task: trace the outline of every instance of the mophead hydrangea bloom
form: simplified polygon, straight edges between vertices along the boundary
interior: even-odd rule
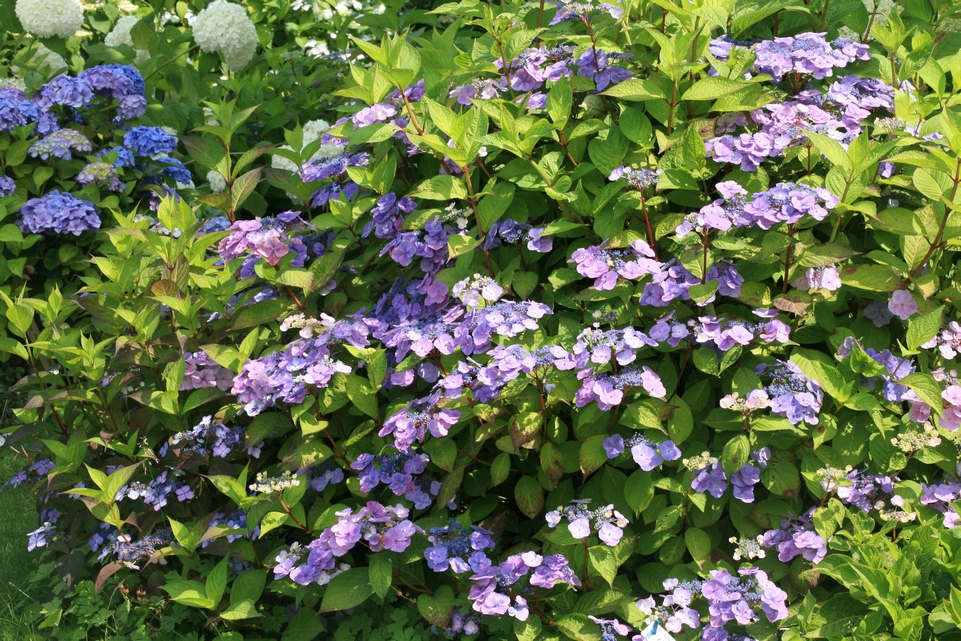
[[[219,0],[208,6],[198,14],[193,24],[193,32],[196,43],[206,53],[221,53],[229,70],[234,71],[241,69],[252,59],[257,47],[257,34],[254,26],[243,6]]]
[[[41,38],[52,37],[61,37],[65,38],[73,35],[81,28],[83,21],[83,9],[79,0],[16,0],[15,11],[25,31]]]

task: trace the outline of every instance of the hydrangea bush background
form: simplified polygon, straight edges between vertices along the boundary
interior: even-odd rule
[[[912,0],[886,16],[856,1],[523,2],[372,6],[298,1],[84,5],[80,32],[72,1],[47,14],[25,0],[1,6],[24,30],[6,33],[0,105],[0,214],[4,215],[3,353],[30,372],[13,389],[22,398],[3,443],[23,457],[23,470],[7,483],[34,488],[42,520],[25,545],[39,561],[32,581],[42,593],[30,611],[41,635],[307,640],[315,638],[656,639],[961,639],[958,430],[961,425],[956,249],[961,233],[961,114],[957,112],[961,35],[947,29],[958,9],[948,1]]]

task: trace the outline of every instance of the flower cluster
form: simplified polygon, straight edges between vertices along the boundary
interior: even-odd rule
[[[71,151],[84,152],[92,152],[92,145],[89,139],[79,132],[72,129],[60,129],[33,143],[29,149],[29,155],[34,158],[38,157],[44,161],[52,157],[68,160],[72,159]]]
[[[91,202],[77,198],[71,194],[53,190],[41,197],[28,200],[20,209],[20,220],[18,224],[23,232],[80,235],[85,231],[99,229],[101,222],[96,208]]]
[[[694,473],[691,483],[691,488],[696,492],[705,492],[716,498],[721,498],[728,487],[728,477],[720,461],[707,451],[698,456],[684,459],[683,464]],[[766,468],[770,457],[770,450],[765,447],[758,450],[752,451],[750,455],[751,461],[746,463],[731,475],[730,482],[734,497],[742,502],[749,503],[754,502],[754,487],[760,480],[760,470]]]
[[[702,639],[709,641],[723,641],[730,638],[725,626],[733,621],[743,626],[749,625],[759,620],[758,607],[770,623],[788,618],[787,594],[773,583],[763,570],[751,566],[739,568],[737,577],[725,569],[711,571],[707,580],[681,582],[676,579],[666,579],[663,586],[672,593],[663,597],[661,606],[657,604],[653,596],[638,602],[637,607],[644,614],[655,617],[671,632],[680,632],[684,625],[696,629],[701,626],[699,614],[690,605],[699,595],[707,601],[710,617],[709,625],[702,630]]]
[[[553,240],[548,236],[543,236],[544,228],[535,228],[531,225],[507,218],[499,220],[492,224],[485,234],[483,248],[488,251],[497,247],[503,243],[516,244],[526,241],[526,246],[529,250],[540,253],[549,253],[553,247]]]
[[[491,566],[491,561],[483,551],[495,547],[491,531],[472,525],[467,527],[455,519],[451,519],[446,526],[430,528],[428,539],[431,545],[424,550],[424,557],[429,568],[435,572],[442,572],[450,569],[459,574],[471,571],[480,572]]]
[[[433,497],[438,494],[441,482],[420,477],[430,460],[426,453],[402,452],[374,455],[369,453],[361,454],[349,467],[359,472],[359,485],[362,492],[368,493],[381,484],[388,485],[394,496],[401,496],[413,502],[415,509],[424,509],[432,503]]]
[[[48,38],[53,37],[66,38],[74,35],[81,27],[83,23],[83,9],[80,0],[17,0],[15,7],[16,15],[25,31],[41,38]]]
[[[185,370],[183,381],[180,386],[180,390],[189,390],[216,387],[223,391],[228,391],[232,387],[233,373],[229,370],[221,366],[202,350],[197,352],[188,352],[184,354]]]
[[[326,336],[312,340],[299,339],[292,342],[284,349],[256,359],[247,359],[241,371],[234,379],[231,393],[236,395],[239,402],[244,404],[244,411],[252,417],[281,401],[290,404],[300,403],[306,397],[307,386],[326,387],[336,373],[352,373],[352,368],[343,362],[332,359]]]
[[[76,181],[82,185],[94,183],[111,191],[121,191],[126,187],[120,178],[119,173],[115,165],[99,161],[94,161],[86,165],[76,177]]]
[[[258,44],[256,29],[243,5],[217,0],[198,13],[192,25],[194,39],[200,49],[207,53],[221,53],[228,69],[232,71],[240,70],[252,59]]]
[[[563,520],[567,520],[569,533],[576,539],[584,539],[590,536],[592,531],[592,522],[600,540],[608,546],[616,546],[623,536],[623,530],[629,523],[625,516],[609,505],[591,511],[587,507],[591,499],[575,500],[568,506],[546,513],[546,519],[549,527],[554,528]]]
[[[460,412],[456,410],[440,409],[437,404],[437,393],[426,398],[412,401],[404,408],[390,416],[384,423],[378,435],[382,437],[393,434],[395,448],[402,452],[407,452],[415,441],[423,442],[428,431],[436,438],[441,438],[447,435],[449,430],[460,419]]]
[[[627,449],[629,449],[634,460],[643,471],[651,471],[659,467],[663,462],[678,460],[681,456],[681,452],[670,439],[656,444],[637,432],[625,440],[621,435],[615,434],[603,440],[603,446],[609,459],[614,459]]]
[[[8,177],[4,175],[0,175],[0,198],[11,195],[15,192],[16,185],[13,179]]]
[[[325,585],[332,577],[350,567],[335,562],[362,541],[373,552],[384,550],[403,553],[410,545],[412,536],[421,530],[408,519],[409,510],[402,505],[387,506],[371,501],[355,512],[349,508],[337,511],[339,523],[324,530],[320,536],[303,549],[295,543],[288,551],[281,552],[276,559],[277,564],[274,568],[274,575],[276,579],[286,576],[300,585]],[[304,551],[308,554],[305,562],[298,564],[303,558]]]
[[[943,514],[943,527],[952,528],[961,525],[961,515],[951,506],[961,498],[961,481],[954,478],[946,477],[938,483],[921,483],[922,492],[919,502],[934,509]]]
[[[472,609],[482,614],[498,616],[506,614],[524,622],[529,616],[528,601],[520,594],[521,590],[511,588],[523,578],[530,575],[529,584],[535,588],[551,589],[559,583],[564,583],[577,587],[582,583],[570,568],[567,559],[560,554],[544,557],[533,552],[528,552],[513,555],[500,564],[491,566],[472,575],[470,579],[475,582],[469,593],[469,599],[473,602]]]
[[[781,529],[774,529],[766,531],[763,535],[763,546],[769,548],[776,547],[778,551],[778,559],[783,562],[791,561],[794,557],[801,556],[815,565],[827,555],[827,546],[824,538],[815,531],[813,523],[813,515],[816,508],[812,507],[800,517],[786,518],[781,522]]]
[[[34,483],[46,478],[47,474],[56,467],[55,463],[49,458],[44,458],[33,462],[30,466],[22,470],[7,480],[0,486],[0,490],[4,489],[8,486],[13,487],[17,487],[25,483]]]
[[[259,218],[252,220],[238,220],[229,227],[230,234],[221,240],[218,247],[219,254],[224,261],[228,262],[246,254],[240,273],[242,279],[253,276],[256,263],[262,258],[272,266],[276,266],[282,258],[292,251],[296,253],[291,266],[303,267],[308,257],[308,247],[301,236],[293,236],[293,232],[302,230],[308,226],[297,211],[287,211],[272,217]]]
[[[719,318],[711,316],[701,316],[683,323],[669,315],[657,321],[650,329],[649,336],[659,344],[667,343],[670,347],[676,347],[683,341],[692,339],[699,344],[709,344],[721,352],[727,351],[738,345],[747,345],[758,340],[767,343],[775,343],[786,344],[790,339],[790,327],[778,319],[776,310],[756,309],[753,313],[763,320],[755,322],[730,318]]]
[[[205,416],[199,423],[189,430],[176,433],[166,442],[162,445],[158,452],[161,457],[172,451],[180,455],[187,453],[196,453],[208,461],[211,457],[218,458],[227,458],[235,448],[242,447],[245,437],[245,429],[238,427],[229,427],[220,421],[214,421],[212,416]],[[257,458],[264,443],[260,442],[247,448],[248,455]]]
[[[614,289],[620,277],[630,280],[636,280],[646,275],[662,273],[663,264],[658,262],[650,245],[643,241],[634,241],[629,248],[617,249],[607,249],[602,246],[592,246],[575,250],[569,262],[575,263],[575,269],[580,275],[594,279],[593,288],[599,291]]]
[[[151,158],[163,154],[170,154],[176,151],[177,139],[160,127],[139,126],[132,129],[124,135],[124,145],[137,155]]]
[[[108,535],[109,539],[104,539],[98,558],[101,562],[108,558],[113,557],[133,569],[139,569],[137,563],[148,562],[160,548],[177,545],[171,532],[170,528],[159,528],[150,534],[144,535],[140,540],[136,541],[128,534],[114,532]]]
[[[46,135],[58,129],[59,125],[55,116],[28,99],[23,91],[14,87],[2,86],[0,90],[0,132],[10,130],[16,127],[24,126],[30,123],[36,123],[35,132],[40,135]]]
[[[785,75],[792,74],[811,75],[817,80],[833,75],[834,68],[843,68],[857,60],[870,60],[871,56],[867,46],[845,38],[839,38],[830,42],[826,41],[823,33],[803,33],[793,37],[780,37],[759,42],[754,46],[755,60],[754,67],[758,72],[772,76],[774,82],[780,82]],[[732,47],[738,43],[725,36],[711,41],[711,52],[720,59],[727,59]]]
[[[754,371],[760,376],[773,379],[764,389],[770,399],[772,414],[785,417],[794,425],[803,422],[813,425],[819,424],[818,414],[823,400],[823,393],[818,383],[805,376],[797,365],[789,361],[779,361],[775,364],[759,364]]]
[[[170,494],[174,496],[179,503],[194,497],[194,493],[191,487],[185,483],[176,480],[177,472],[182,476],[183,472],[164,470],[157,477],[146,483],[135,481],[124,485],[117,493],[114,500],[119,501],[126,499],[137,500],[142,500],[144,505],[153,507],[154,511],[158,511],[167,505]]]

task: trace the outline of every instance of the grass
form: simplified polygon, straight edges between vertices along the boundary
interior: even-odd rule
[[[35,507],[35,499],[29,487],[22,486],[15,488],[7,487],[0,494],[0,582],[0,641],[21,641],[32,636],[30,627],[24,620],[23,609],[32,599],[24,592],[31,568],[36,559],[26,551],[27,533],[38,527],[38,517]],[[0,453],[0,485],[24,467],[23,459],[6,450]]]

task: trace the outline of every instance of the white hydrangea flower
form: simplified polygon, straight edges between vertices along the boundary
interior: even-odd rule
[[[126,15],[121,17],[104,39],[104,44],[108,46],[113,47],[124,45],[134,47],[131,30],[138,21],[137,17],[132,15]],[[141,49],[136,50],[135,64],[139,66],[149,58],[149,52]]]
[[[226,190],[226,180],[220,173],[215,170],[212,170],[206,174],[206,178],[209,184],[212,193],[220,193]]]
[[[309,121],[303,125],[303,139],[305,145],[320,139],[323,133],[330,129],[330,124],[321,119]]]
[[[80,29],[83,23],[83,9],[79,0],[16,0],[15,11],[25,31],[39,37],[61,37],[65,38],[73,35]]]
[[[0,87],[12,87],[18,89],[22,91],[26,91],[26,86],[24,81],[22,77],[17,76],[13,76],[8,78],[0,78]]]
[[[221,53],[229,70],[234,71],[241,69],[252,59],[258,44],[256,30],[244,7],[240,5],[218,0],[208,6],[198,14],[193,24],[193,35],[198,46],[206,53]]]
[[[329,46],[325,41],[312,39],[305,42],[305,54],[310,57],[319,58],[326,56],[330,54]]]

